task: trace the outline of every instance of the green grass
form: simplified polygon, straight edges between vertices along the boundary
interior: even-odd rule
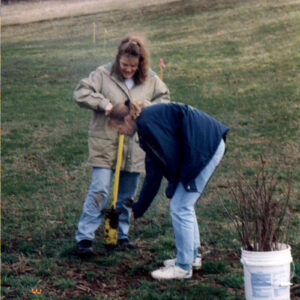
[[[300,211],[299,200],[299,162],[300,76],[299,1],[240,1],[236,0],[204,1],[193,0],[123,11],[119,10],[78,17],[73,17],[23,25],[3,26],[2,31],[2,263],[2,296],[6,299],[243,299],[243,276],[240,261],[240,244],[230,220],[225,214],[216,192],[217,187],[226,186],[227,180],[233,178],[238,170],[247,176],[253,175],[261,154],[271,161],[285,158],[294,164],[294,181],[291,197],[293,210],[288,235],[295,264],[294,284],[299,284],[300,241],[299,236]],[[203,267],[190,281],[158,282],[151,279],[149,272],[161,265],[162,261],[175,255],[172,226],[168,209],[168,200],[164,198],[165,182],[157,198],[144,217],[132,224],[129,238],[139,246],[137,250],[106,253],[103,244],[103,227],[97,231],[95,243],[96,257],[84,261],[75,256],[74,236],[83,201],[89,185],[91,170],[85,166],[88,153],[87,132],[91,112],[80,108],[73,102],[72,93],[78,81],[99,65],[113,60],[119,40],[125,33],[133,31],[143,32],[151,42],[152,68],[159,73],[159,59],[163,57],[167,67],[164,73],[164,79],[170,89],[172,100],[186,103],[204,110],[231,128],[227,143],[227,154],[196,207],[202,243]],[[104,42],[103,31],[99,28],[96,44],[92,42],[92,25],[95,21],[108,31]],[[299,287],[292,290],[292,300],[300,296]],[[42,295],[33,295],[31,289],[43,290]],[[281,180],[287,181],[283,173]]]

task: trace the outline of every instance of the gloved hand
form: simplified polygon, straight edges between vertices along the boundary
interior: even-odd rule
[[[125,205],[127,206],[125,207],[131,208],[131,210],[134,204],[134,200],[132,198],[128,198]]]
[[[128,198],[126,204],[125,203],[126,207],[127,207],[131,209],[132,209],[133,206],[135,202],[134,201],[132,198]],[[132,210],[132,216],[133,220],[135,220],[134,213]]]

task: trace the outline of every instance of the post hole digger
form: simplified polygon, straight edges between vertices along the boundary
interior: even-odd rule
[[[113,191],[113,197],[111,205],[111,208],[103,210],[105,217],[104,241],[104,245],[108,250],[116,247],[118,240],[118,230],[119,216],[121,211],[117,210],[116,207],[119,186],[120,172],[122,160],[122,156],[124,141],[124,135],[120,133],[119,138],[117,156],[117,160],[116,164],[114,180]]]

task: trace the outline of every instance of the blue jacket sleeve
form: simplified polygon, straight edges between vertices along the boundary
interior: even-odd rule
[[[136,218],[142,217],[145,212],[151,204],[158,191],[159,190],[162,178],[163,177],[159,165],[158,166],[154,160],[153,160],[148,156],[147,155],[145,160],[146,170],[146,175],[139,197],[138,202],[134,204],[132,208],[135,220]]]

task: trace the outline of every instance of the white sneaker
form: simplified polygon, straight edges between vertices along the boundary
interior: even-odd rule
[[[202,260],[200,255],[198,255],[198,256],[194,258],[194,260],[192,264],[192,268],[195,270],[199,270],[201,268],[202,264]],[[175,259],[171,259],[167,260],[164,261],[164,266],[167,267],[174,266],[176,263],[176,257]]]
[[[190,270],[188,271],[183,269],[176,265],[172,265],[174,266],[164,267],[159,269],[152,272],[151,271],[151,276],[155,279],[159,280],[170,279],[188,279],[192,277],[192,270]]]

